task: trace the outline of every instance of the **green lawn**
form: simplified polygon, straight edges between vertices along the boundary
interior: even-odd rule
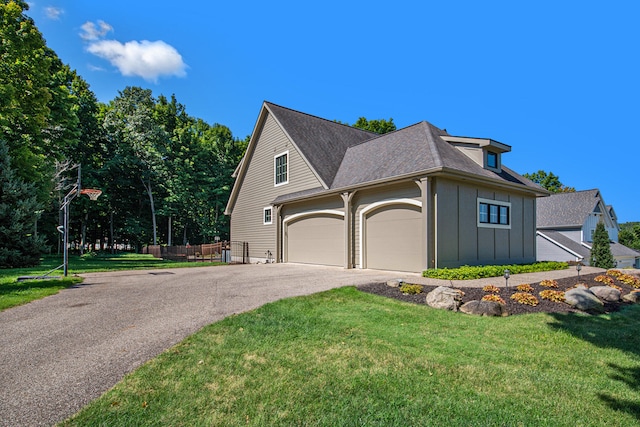
[[[80,277],[73,277],[74,274],[93,272],[144,269],[196,267],[218,265],[222,263],[198,262],[175,262],[158,259],[150,255],[124,253],[126,254],[95,256],[70,256],[68,270],[69,274],[67,278],[62,278],[62,269],[52,273],[53,280],[46,280],[16,281],[21,276],[34,276],[43,275],[62,264],[62,256],[45,256],[39,266],[30,268],[10,269],[0,269],[0,311],[57,293],[63,289],[83,281]]]
[[[235,426],[239,425],[376,426],[625,426],[640,425],[640,307],[636,306],[616,314],[599,316],[538,314],[497,318],[481,318],[412,305],[361,292],[349,287],[309,296],[278,301],[248,313],[233,316],[209,326],[147,363],[63,425],[112,426]]]

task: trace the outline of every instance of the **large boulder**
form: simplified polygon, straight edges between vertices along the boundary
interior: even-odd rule
[[[461,291],[449,287],[439,286],[427,294],[426,299],[426,303],[430,306],[434,308],[457,311],[460,306],[462,297]]]
[[[460,309],[463,313],[484,316],[508,316],[508,313],[503,305],[494,301],[473,300],[466,303],[461,306]]]
[[[604,312],[604,305],[602,301],[588,289],[582,288],[575,288],[565,292],[565,301],[570,305],[580,310],[588,312]]]
[[[595,286],[588,289],[601,300],[607,302],[616,302],[620,301],[621,293],[619,290],[609,286]]]
[[[623,301],[634,303],[640,303],[640,290],[635,290],[633,291],[632,291],[628,294],[624,295],[622,298]]]

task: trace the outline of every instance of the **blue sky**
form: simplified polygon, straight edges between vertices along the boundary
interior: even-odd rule
[[[502,158],[505,165],[523,174],[541,169],[558,174],[562,182],[579,190],[599,188],[607,204],[613,205],[620,222],[640,221],[640,195],[638,142],[640,26],[640,2],[634,1],[402,1],[244,1],[134,1],[33,0],[29,12],[51,48],[89,83],[100,101],[108,102],[127,86],[151,88],[155,96],[175,94],[190,115],[228,126],[237,138],[251,133],[263,100],[329,119],[352,123],[362,116],[369,119],[392,118],[399,128],[426,120],[454,135],[490,138],[512,146],[512,151]]]

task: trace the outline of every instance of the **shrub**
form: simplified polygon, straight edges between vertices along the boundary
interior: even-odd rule
[[[496,302],[502,305],[506,305],[506,303],[499,295],[493,294],[490,294],[483,296],[482,301],[489,301]]]
[[[484,292],[495,293],[499,293],[501,289],[496,286],[491,284],[489,285],[487,285],[482,288]]]
[[[612,277],[605,275],[600,275],[594,278],[595,281],[602,283],[609,286],[614,284],[614,281]]]
[[[557,281],[552,279],[550,280],[547,279],[540,282],[540,286],[552,288],[556,288],[558,287],[558,283]]]
[[[539,303],[538,299],[533,295],[529,293],[523,292],[517,292],[519,293],[514,293],[511,297],[513,300],[521,304],[533,306],[537,306]]]
[[[632,275],[627,274],[623,274],[617,279],[619,280],[623,283],[629,286],[631,286],[635,288],[640,288],[640,279]]]
[[[400,286],[400,290],[403,294],[407,295],[411,294],[409,295],[419,294],[423,292],[423,286],[418,284],[402,284],[404,285]]]
[[[517,291],[522,292],[531,293],[534,291],[533,287],[529,284],[521,284],[516,287]]]
[[[536,272],[558,270],[567,269],[568,263],[560,262],[547,261],[530,264],[518,265],[510,265],[470,266],[464,266],[452,269],[446,268],[424,270],[423,275],[425,277],[449,280],[465,280],[492,277],[499,277],[503,276],[505,270],[509,269],[511,274],[515,274]]]
[[[618,278],[624,274],[618,270],[611,269],[607,271],[606,274],[615,278]]]
[[[556,290],[547,289],[540,292],[539,294],[541,298],[555,302],[565,302],[565,297],[564,292]]]

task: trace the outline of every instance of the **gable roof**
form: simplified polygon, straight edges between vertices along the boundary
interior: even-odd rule
[[[376,137],[377,134],[293,110],[265,101],[264,105],[271,113],[317,174],[326,185],[330,186],[334,179],[344,155],[348,148]]]
[[[541,198],[537,200],[537,228],[552,227],[581,227],[589,214],[593,212],[597,205],[601,200],[599,189],[593,189],[568,193],[557,193],[545,198]]]

